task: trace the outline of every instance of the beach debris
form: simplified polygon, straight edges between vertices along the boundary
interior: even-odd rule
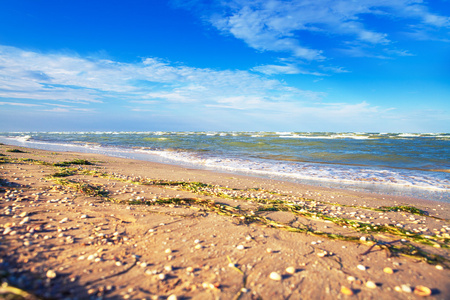
[[[295,274],[296,270],[295,267],[291,266],[289,267],[287,267],[285,271],[289,274]]]
[[[168,253],[172,253],[172,250],[169,248],[165,250],[165,253],[170,254]]]
[[[354,293],[352,289],[345,286],[342,286],[340,291],[342,294],[350,296],[354,295]]]
[[[435,268],[439,270],[443,270],[444,269],[443,266],[439,265],[436,265]]]
[[[282,276],[279,273],[275,272],[271,272],[269,276],[269,278],[275,281],[280,281],[282,280]]]
[[[245,248],[245,246],[243,245],[239,245],[235,248],[239,250],[244,250]]]
[[[270,254],[271,253],[273,253],[273,249],[269,248],[268,249],[267,247],[266,252]]]
[[[426,296],[430,296],[432,293],[431,289],[427,287],[420,285],[419,285],[414,288],[414,294],[425,297]]]
[[[366,285],[366,287],[373,289],[377,288],[377,286],[375,282],[371,281],[367,281],[365,285]]]
[[[394,272],[394,270],[393,269],[389,267],[385,267],[383,270],[383,272],[389,274],[393,274]]]
[[[170,295],[167,299],[168,300],[176,300],[179,298],[174,294]]]

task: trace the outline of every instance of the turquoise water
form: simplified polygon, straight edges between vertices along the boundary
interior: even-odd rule
[[[1,141],[31,147],[53,150],[65,150],[90,152],[191,166],[195,167],[306,183],[332,187],[341,187],[359,190],[408,196],[441,201],[450,201],[450,133],[432,134],[378,133],[313,133],[291,132],[71,132],[29,133],[0,133]]]

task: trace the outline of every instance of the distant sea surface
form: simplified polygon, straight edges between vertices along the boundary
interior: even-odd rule
[[[0,143],[57,151],[73,151],[98,153],[114,156],[152,161],[225,172],[277,179],[334,188],[340,188],[394,195],[399,195],[438,201],[450,202],[450,134],[362,133],[258,132],[45,132],[25,132],[17,133],[5,132],[0,134]]]

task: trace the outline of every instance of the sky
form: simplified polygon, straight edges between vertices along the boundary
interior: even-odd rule
[[[0,131],[285,131],[382,132],[450,132],[450,0],[230,0],[226,1],[188,0],[71,0],[13,0],[0,0]]]

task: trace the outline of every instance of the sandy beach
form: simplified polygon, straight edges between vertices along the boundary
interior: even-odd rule
[[[330,189],[278,181],[198,170],[169,165],[83,153],[55,152],[0,145],[0,293],[7,299],[341,299],[450,299],[450,271],[449,232],[450,204],[402,197],[359,193],[353,191]]]

